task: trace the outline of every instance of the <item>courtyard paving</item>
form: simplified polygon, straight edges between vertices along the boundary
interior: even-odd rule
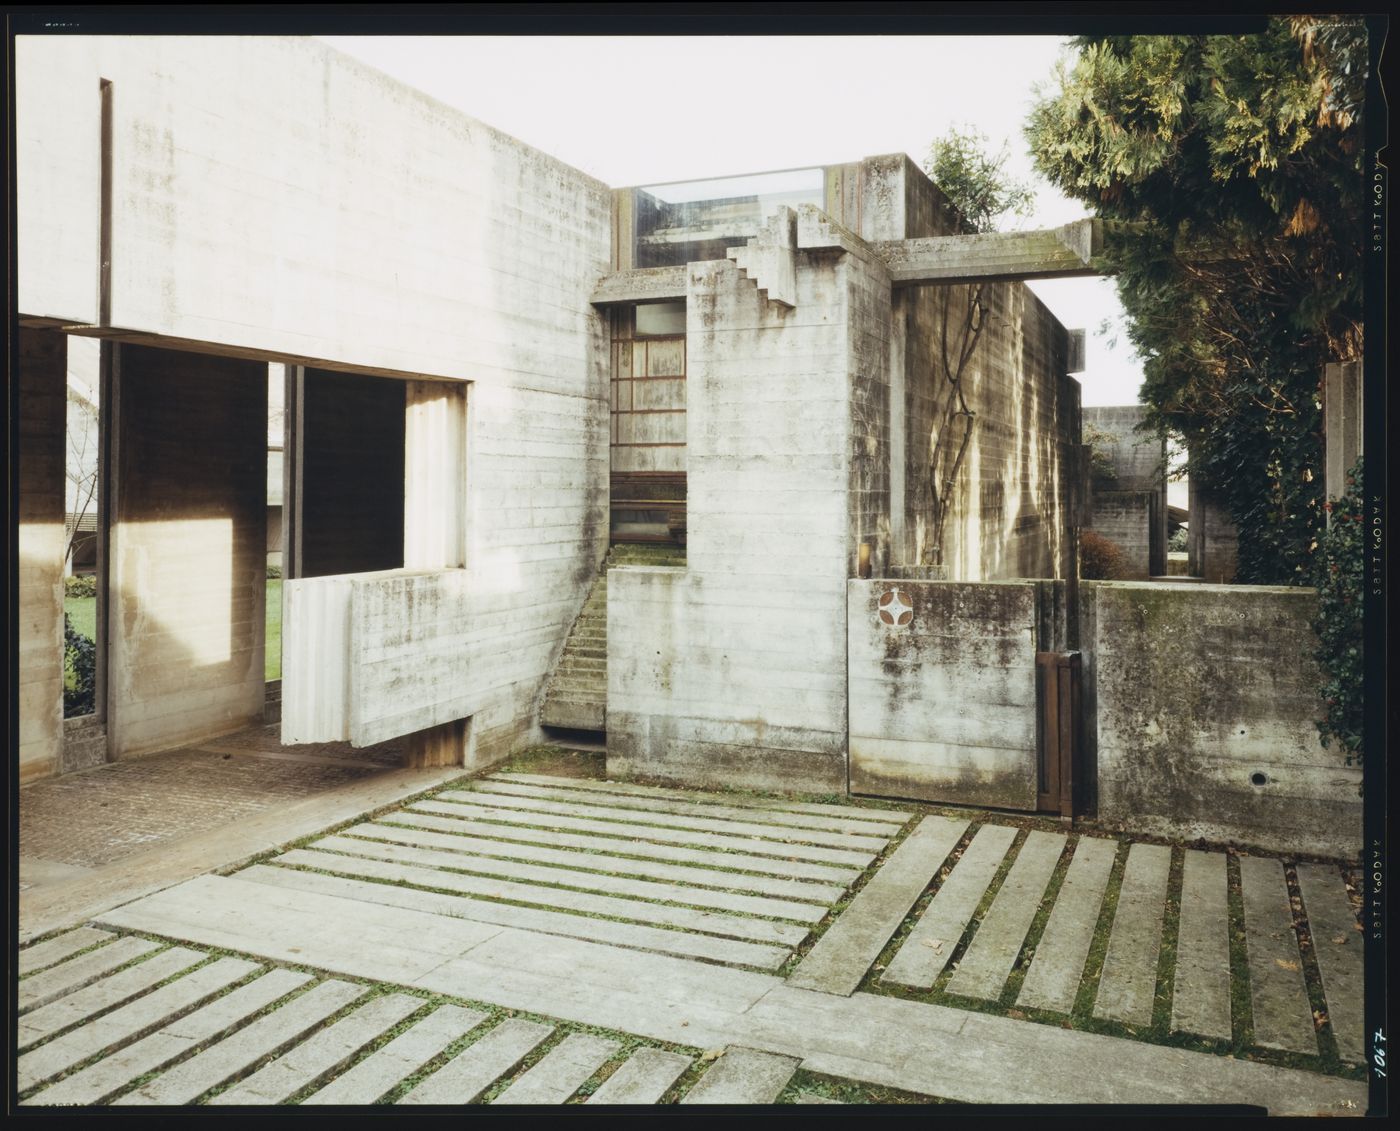
[[[371,816],[347,815],[263,855],[93,913],[85,925],[50,934],[20,951],[19,1086],[23,1104],[715,1103],[868,1102],[1250,1104],[1278,1113],[1361,1114],[1367,1101],[1361,1070],[1361,933],[1343,867],[1070,832],[1049,821],[881,803],[838,804],[668,789],[535,772],[500,772],[418,793]]]

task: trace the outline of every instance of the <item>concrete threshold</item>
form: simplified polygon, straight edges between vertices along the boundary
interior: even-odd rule
[[[302,800],[278,806],[236,822],[158,846],[100,867],[59,872],[40,860],[20,859],[21,882],[33,884],[19,892],[20,944],[43,934],[84,921],[123,904],[211,871],[240,866],[265,852],[468,775],[463,766],[389,769]]]

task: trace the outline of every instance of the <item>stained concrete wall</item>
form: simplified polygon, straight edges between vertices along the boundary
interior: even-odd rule
[[[20,329],[17,385],[19,478],[17,486],[18,522],[18,671],[19,777],[21,783],[55,773],[63,751],[63,586],[65,546],[64,520],[66,379],[66,337],[55,332]]]
[[[738,784],[798,790],[844,791],[846,730],[845,582],[856,554],[846,496],[851,484],[852,357],[866,348],[858,338],[863,316],[851,316],[876,267],[848,255],[802,254],[797,257],[795,309],[768,302],[730,261],[696,263],[688,268],[688,545],[686,569],[617,568],[608,572],[608,765],[610,774],[651,776],[699,784]]]
[[[1188,506],[1188,570],[1191,575],[1215,584],[1229,584],[1234,582],[1237,570],[1238,550],[1238,534],[1227,507],[1215,493],[1200,485],[1194,477],[1189,483]]]
[[[1095,470],[1092,486],[1093,511],[1089,525],[1098,533],[1118,545],[1123,552],[1124,580],[1143,579],[1166,574],[1166,452],[1164,439],[1136,431],[1139,424],[1147,417],[1145,405],[1085,407],[1082,411],[1085,442],[1092,445],[1100,457],[1101,470]]]
[[[312,40],[274,37],[23,37],[16,42],[22,315],[95,323],[100,175],[99,79],[111,81],[113,129],[111,320],[115,336],[190,340],[201,348],[356,371],[472,381],[466,535],[475,581],[473,615],[477,644],[495,659],[477,668],[477,752],[495,758],[534,733],[533,713],[543,682],[607,546],[607,329],[588,296],[608,267],[611,208],[607,186]]]
[[[1309,623],[1316,613],[1316,592],[1292,588],[1096,582],[1081,585],[1081,631],[1085,652],[1085,717],[1091,764],[1096,758],[1098,818],[1111,825],[1158,835],[1236,842],[1275,851],[1353,856],[1361,844],[1361,773],[1336,746],[1324,750],[1317,735],[1319,671],[1312,657],[1317,644]]]
[[[1165,568],[1153,571],[1153,552],[1165,542],[1154,534],[1154,519],[1162,513],[1161,506],[1154,506],[1155,492],[1099,490],[1096,485],[1093,496],[1092,530],[1114,543],[1122,551],[1120,580],[1143,580],[1165,572]]]
[[[1346,476],[1364,449],[1364,376],[1362,363],[1357,361],[1326,364],[1324,371],[1325,479],[1325,493],[1331,499],[1346,493]]]
[[[117,354],[114,384],[114,473],[111,526],[109,653],[107,710],[110,756],[120,758],[182,745],[261,721],[264,695],[267,367],[248,361],[123,344]]]
[[[1037,585],[1028,581],[972,584],[891,580],[849,581],[848,630],[850,677],[850,788],[852,793],[1033,810],[1036,806],[1036,689]]]

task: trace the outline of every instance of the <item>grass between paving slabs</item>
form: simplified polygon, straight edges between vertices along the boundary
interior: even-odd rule
[[[1303,946],[1303,965],[1310,999],[1321,1037],[1319,1056],[1254,1047],[1243,908],[1236,853],[1227,855],[1231,1008],[1234,1028],[1232,1041],[1224,1041],[1171,1030],[1171,1008],[1177,958],[1184,851],[1178,846],[1173,852],[1161,933],[1152,1020],[1146,1028],[1096,1018],[1093,1011],[1121,888],[1129,849],[1134,841],[1121,840],[1108,880],[1075,1002],[1069,1015],[1015,1004],[1072,859],[1072,850],[1065,853],[1057,865],[999,1000],[988,1001],[947,993],[946,988],[1024,843],[1025,831],[1017,836],[930,992],[881,983],[880,975],[908,936],[978,828],[976,824],[966,832],[938,873],[938,882],[923,893],[861,984],[863,991],[1095,1033],[1361,1080],[1365,1079],[1364,1068],[1339,1059],[1326,1017],[1322,985],[1312,946]],[[1296,871],[1287,869],[1296,923],[1305,944],[1309,941],[1301,922],[1304,911],[1296,884]]]
[[[776,1102],[780,1104],[796,1103],[802,1095],[815,1095],[846,1104],[912,1105],[946,1104],[958,1102],[943,1098],[882,1086],[827,1076],[799,1068],[790,1080]]]

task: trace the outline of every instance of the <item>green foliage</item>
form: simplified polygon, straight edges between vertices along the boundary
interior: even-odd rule
[[[96,598],[96,579],[94,575],[66,577],[64,581],[65,598]]]
[[[989,152],[987,135],[973,127],[951,127],[944,136],[932,143],[924,169],[961,214],[975,232],[994,231],[998,221],[1009,215],[1028,216],[1034,204],[1034,193],[1030,186],[1010,178],[1005,168],[1009,153],[1006,143],[994,154]]]
[[[1193,473],[1224,500],[1239,531],[1239,581],[1306,584],[1313,545],[1322,525],[1320,380],[1325,362],[1360,356],[1362,255],[1366,242],[1360,116],[1368,54],[1366,30],[1359,18],[1271,19],[1263,33],[1245,36],[1124,37],[1078,41],[1079,55],[1034,106],[1026,131],[1040,170],[1062,189],[1120,225],[1104,249],[1130,320],[1129,335],[1144,361],[1144,393],[1153,424],[1182,440],[1191,452]]]
[[[1091,530],[1081,530],[1079,537],[1080,560],[1079,575],[1083,580],[1116,580],[1122,578],[1125,571],[1123,550],[1117,543]]]
[[[1183,553],[1188,551],[1188,532],[1186,526],[1180,526],[1168,537],[1167,548],[1169,552]]]
[[[1363,703],[1363,647],[1365,520],[1362,490],[1362,460],[1348,473],[1346,493],[1326,505],[1331,514],[1331,523],[1319,539],[1314,581],[1319,594],[1319,615],[1313,626],[1321,644],[1316,656],[1326,676],[1321,692],[1327,714],[1318,725],[1324,747],[1335,740],[1347,754],[1349,763],[1362,758],[1364,722]]]
[[[1089,448],[1090,473],[1093,479],[1103,481],[1117,481],[1117,472],[1110,449],[1116,439],[1112,434],[1096,427],[1092,424],[1083,424],[1081,431],[1081,442]]]
[[[96,648],[94,642],[74,630],[66,613],[64,623],[64,717],[69,718],[92,713],[95,707],[96,663]]]
[[[270,563],[266,567],[266,578],[269,580],[275,580],[282,579],[283,573],[281,565]]]

